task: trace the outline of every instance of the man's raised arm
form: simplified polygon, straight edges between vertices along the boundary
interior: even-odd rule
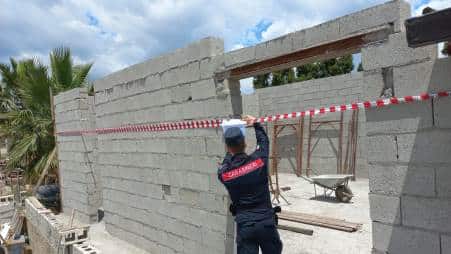
[[[252,116],[246,116],[242,119],[245,120],[248,124],[248,126],[254,126],[256,136],[257,144],[257,151],[261,157],[268,158],[269,156],[269,139],[264,129],[261,125],[261,124],[256,122],[256,118]]]

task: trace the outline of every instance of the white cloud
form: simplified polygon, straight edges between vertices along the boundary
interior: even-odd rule
[[[261,38],[252,38],[252,43],[273,38],[297,30],[383,2],[385,0],[352,0],[346,1],[324,0],[267,0],[263,1],[229,0],[212,1],[204,0],[141,0],[135,1],[119,0],[115,1],[103,0],[94,1],[88,0],[47,0],[29,1],[1,0],[0,23],[1,28],[0,39],[0,62],[5,62],[10,56],[19,57],[39,56],[45,62],[51,49],[63,45],[70,47],[78,62],[94,62],[93,77],[95,78],[185,45],[190,42],[208,36],[216,36],[224,39],[226,50],[236,49],[246,46],[245,37],[262,21],[268,21],[272,24],[260,33]],[[447,1],[431,0],[432,7],[443,6]],[[421,0],[409,0],[416,5],[421,4]]]
[[[423,3],[425,1],[417,1],[422,3],[421,4],[413,11],[413,16],[418,16],[422,14],[422,10],[426,7],[430,7],[437,10],[443,9],[451,7],[451,0],[432,0],[425,3]]]

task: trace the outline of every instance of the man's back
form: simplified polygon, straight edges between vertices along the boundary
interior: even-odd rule
[[[231,210],[237,224],[237,240],[238,254],[257,253],[260,246],[264,254],[269,253],[275,254],[281,253],[282,245],[276,227],[275,217],[270,198],[270,193],[268,183],[268,166],[269,140],[264,130],[259,123],[254,125],[257,141],[257,148],[255,152],[249,155],[243,152],[233,154],[227,153],[221,166],[218,170],[218,178],[225,186],[229,194],[232,201]]]

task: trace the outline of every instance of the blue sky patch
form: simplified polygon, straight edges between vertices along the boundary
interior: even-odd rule
[[[267,31],[268,29],[273,23],[272,21],[265,19],[261,19],[255,26],[250,28],[246,30],[244,37],[240,42],[243,45],[247,47],[247,46],[251,46],[256,44],[262,41],[262,36],[263,32]]]
[[[88,24],[91,26],[93,26],[97,27],[99,25],[99,21],[98,18],[97,18],[89,12],[88,12],[85,14],[88,20]]]

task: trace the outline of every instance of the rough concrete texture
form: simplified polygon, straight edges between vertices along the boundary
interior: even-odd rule
[[[65,253],[72,249],[72,242],[76,243],[77,242],[85,241],[88,237],[87,233],[90,227],[84,224],[73,218],[72,227],[70,225],[71,217],[63,214],[55,215],[49,210],[42,206],[36,198],[31,197],[25,200],[25,212],[30,243],[33,253],[42,254],[54,254]]]
[[[362,100],[363,89],[362,85],[363,73],[353,73],[344,75],[302,82],[281,86],[258,89],[253,95],[243,95],[243,113],[261,116],[307,110],[320,107],[328,107],[332,105],[339,105]],[[311,167],[319,174],[329,174],[337,172],[337,167],[339,136],[339,123],[327,124],[320,127],[317,132],[312,133],[312,144]],[[289,128],[281,132],[278,141],[278,150],[280,158],[279,169],[283,172],[293,172],[296,167],[296,152],[295,148],[298,141],[293,131]],[[358,149],[356,175],[359,177],[368,178],[366,155],[366,136],[365,115],[363,111],[359,113]],[[342,157],[344,162],[349,131],[349,122],[353,113],[347,111],[344,115],[343,130],[343,150]],[[303,170],[307,169],[307,160],[309,125],[309,118],[305,118],[304,125]],[[312,119],[316,121],[340,120],[340,113],[327,116],[319,116]],[[268,132],[271,136],[273,125],[269,124]]]
[[[366,110],[368,145],[368,158],[369,168],[371,217],[373,221],[373,253],[450,253],[446,245],[446,240],[451,231],[449,220],[451,209],[448,184],[451,180],[449,170],[451,166],[449,155],[451,151],[451,133],[447,125],[451,118],[449,112],[450,98],[443,98],[427,102],[376,109]],[[361,52],[365,70],[374,69],[364,73],[367,77],[376,76],[384,71],[377,68],[393,68],[393,91],[396,96],[402,96],[451,89],[449,84],[451,64],[450,59],[435,59],[436,51],[434,46],[416,49],[408,49],[404,41],[405,33],[392,34],[385,44],[372,46]],[[378,91],[383,90],[384,82],[368,82],[367,97],[378,96]]]
[[[153,254],[153,252],[147,252],[151,250],[137,248],[132,242],[125,241],[112,236],[111,234],[107,232],[105,226],[104,221],[99,223],[93,224],[90,227],[90,238],[89,242],[84,244],[101,251],[99,252],[104,253],[117,253],[120,249],[120,253],[129,254]]]
[[[227,225],[232,219],[227,213],[227,200],[224,189],[217,180],[216,171],[217,165],[224,153],[224,146],[221,141],[221,133],[217,130],[189,130],[177,132],[112,134],[98,136],[96,168],[102,172],[103,202],[106,228],[111,234],[147,250],[152,253],[227,253],[233,250],[233,227]],[[220,97],[216,94],[224,85],[213,81],[214,73],[223,63],[222,40],[207,38],[175,52],[127,69],[95,82],[96,94],[96,127],[117,126],[128,124],[138,124],[218,117],[225,117],[234,113],[231,104],[231,89],[239,90],[238,86],[230,88],[228,93]],[[134,74],[125,77],[120,73],[129,71]]]
[[[368,183],[368,179],[362,179],[350,183],[350,187],[355,195],[350,203],[341,203],[336,201],[333,194],[328,198],[323,198],[323,196],[314,197],[314,192],[313,185],[293,174],[282,173],[279,178],[281,186],[290,186],[291,190],[282,193],[288,200],[292,204],[288,205],[282,201],[282,210],[311,214],[339,219],[343,219],[350,222],[363,223],[362,228],[356,232],[350,233],[314,226],[280,220],[279,221],[281,225],[287,225],[310,229],[315,232],[310,236],[283,230],[279,230],[284,246],[283,254],[317,254],[348,253],[365,254],[369,253],[372,247],[371,230],[372,227],[369,212]],[[319,195],[322,195],[322,189],[317,188]]]
[[[97,221],[97,211],[101,204],[101,194],[100,177],[97,171],[93,167],[93,162],[95,159],[95,149],[97,140],[94,134],[80,136],[70,137],[58,136],[57,141],[59,165],[61,173],[60,177],[62,182],[61,192],[63,197],[62,202],[63,212],[70,214],[75,208],[77,218],[87,223]],[[55,96],[56,128],[57,132],[66,130],[89,129],[95,128],[94,100],[93,96],[88,96],[87,91],[83,88],[79,88]]]
[[[225,54],[225,64],[226,68],[231,68],[256,62],[260,60],[277,56],[330,42],[350,37],[357,34],[366,32],[372,29],[393,24],[393,31],[398,32],[404,30],[403,20],[410,17],[410,5],[403,1],[395,0],[338,18],[334,20],[309,28],[291,33],[269,41],[258,44],[256,46],[236,50]]]
[[[224,53],[222,39],[207,38],[170,53],[127,68],[95,81],[95,108],[83,92],[75,90],[59,95],[56,99],[57,131],[173,121],[210,118],[222,118],[244,112],[264,114],[297,111],[311,107],[324,106],[380,97],[386,88],[392,88],[397,97],[419,92],[449,89],[450,60],[436,60],[434,46],[415,49],[407,48],[402,22],[409,16],[410,5],[403,1],[392,1],[251,47]],[[201,129],[156,133],[116,133],[96,136],[58,137],[60,169],[62,169],[63,203],[66,213],[72,208],[76,209],[84,221],[92,221],[97,208],[102,205],[105,211],[105,227],[110,234],[153,253],[233,253],[233,220],[227,212],[228,202],[224,189],[217,180],[215,167],[225,153],[220,130],[206,130]],[[369,168],[370,203],[373,226],[373,253],[448,253],[450,228],[445,216],[451,213],[449,202],[451,175],[449,171],[451,164],[449,97],[441,100],[369,110],[361,114],[358,173],[364,175]],[[361,50],[364,72],[280,87],[259,90],[253,98],[247,97],[242,101],[237,80],[217,80],[214,73],[354,35],[383,26],[393,26],[392,32],[385,42],[369,45]],[[325,142],[337,139],[333,130],[327,130],[320,138],[317,148],[321,155],[328,156],[315,158],[314,168],[335,170],[334,149],[326,150]],[[368,241],[362,233],[362,241],[352,242],[356,253],[366,253]],[[318,234],[326,249],[329,239],[340,239],[337,234]],[[325,253],[313,246],[302,246],[308,254],[309,247],[318,253]]]
[[[7,201],[8,202],[0,202],[0,224],[4,224],[5,223],[10,222],[14,214],[15,209],[14,204],[15,203],[11,202]]]

